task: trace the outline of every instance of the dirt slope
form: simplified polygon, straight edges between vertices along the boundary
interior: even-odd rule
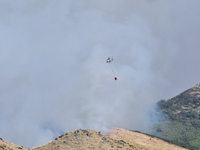
[[[5,141],[1,139],[0,140],[0,150],[29,150],[25,148],[11,143]]]
[[[187,150],[181,147],[175,146],[177,145],[170,144],[166,142],[156,138],[153,138],[144,134],[130,131],[124,129],[116,128],[117,127],[113,128],[108,135],[110,137],[114,139],[126,141],[128,143],[135,146],[135,147],[139,149],[152,150]]]

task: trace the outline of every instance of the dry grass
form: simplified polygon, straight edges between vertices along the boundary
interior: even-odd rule
[[[58,150],[56,149],[65,150],[71,149],[78,150],[87,150],[91,149],[98,150],[115,150],[119,149],[126,150],[131,150],[135,149],[134,146],[127,144],[119,140],[116,140],[109,137],[105,135],[95,131],[91,130],[75,130],[77,131],[70,132],[61,136],[53,141],[47,143],[41,146],[36,147],[30,150]]]
[[[29,150],[25,148],[21,146],[20,146],[7,142],[3,140],[0,140],[0,150]]]
[[[108,136],[105,135],[100,133],[93,130],[78,130],[64,134],[60,136],[53,141],[47,143],[43,145],[32,148],[31,150],[84,150],[91,150],[89,149],[96,150],[185,150],[185,149],[172,144],[170,144],[159,139],[150,137],[141,133],[133,132],[124,129],[116,128],[112,128],[114,129],[109,132]],[[27,150],[27,149],[5,141],[1,140],[0,141],[0,150]]]
[[[162,140],[155,138],[153,138],[144,134],[136,132],[129,131],[124,129],[117,128],[113,128],[113,130],[111,130],[108,136],[109,136],[114,139],[120,139],[125,141],[129,143],[130,144],[134,145],[135,147],[139,149],[152,150],[187,150],[184,148],[180,147],[173,144],[170,144]]]

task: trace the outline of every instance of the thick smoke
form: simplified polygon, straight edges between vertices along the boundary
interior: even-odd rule
[[[46,0],[20,1],[0,0],[0,27],[1,31],[0,37],[0,135],[4,140],[30,148],[48,142],[63,133],[82,128],[92,129],[106,133],[111,128],[115,126],[123,128],[148,132],[151,126],[152,120],[147,114],[151,114],[152,104],[161,99],[169,98],[198,83],[200,74],[199,67],[199,50],[200,44],[198,40],[200,36],[199,1],[190,1],[165,0],[161,1],[153,0],[140,1],[126,0],[109,0],[96,1],[90,0],[64,1]],[[106,61],[107,56],[113,56],[114,60],[112,64],[113,73]],[[118,81],[114,81],[114,75],[118,77]]]

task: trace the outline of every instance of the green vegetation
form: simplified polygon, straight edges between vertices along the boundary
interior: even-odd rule
[[[135,148],[133,145],[129,144],[129,146]]]
[[[124,142],[122,143],[126,144],[126,142],[122,140],[119,141]]]
[[[133,131],[131,132],[136,132],[144,134],[149,136],[153,138],[157,138],[169,143],[170,144],[174,144],[181,147],[186,148],[190,150],[200,150],[198,147],[193,146],[189,144],[183,143],[173,140],[171,140],[157,136],[145,133],[143,133],[139,131]]]
[[[0,146],[0,149],[3,149],[4,150],[4,147],[2,146]]]
[[[199,85],[194,87],[169,100],[162,100],[157,103],[158,107],[157,113],[158,112],[161,116],[161,121],[156,123],[154,127],[153,135],[169,140],[182,145],[182,147],[186,147],[192,150],[195,150],[200,149],[200,96],[200,87]]]
[[[123,144],[128,144],[130,146],[128,147],[136,148],[134,146],[130,144],[125,142],[126,141],[120,140]]]

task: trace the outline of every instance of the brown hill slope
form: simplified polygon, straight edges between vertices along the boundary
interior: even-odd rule
[[[113,139],[105,135],[95,131],[91,130],[80,130],[82,129],[71,132],[70,132],[60,136],[53,141],[47,143],[41,146],[35,147],[30,150],[57,150],[55,149],[66,150],[70,149],[79,150],[93,149],[100,150],[108,150],[106,149],[113,150],[120,149],[129,150],[136,149],[134,146],[130,145],[118,140]]]
[[[119,149],[126,150],[162,150],[185,150],[185,149],[168,143],[163,141],[156,138],[152,138],[148,136],[143,134],[130,131],[118,128],[114,128],[107,136],[98,132],[91,130],[78,130],[64,134],[60,136],[53,141],[47,143],[43,145],[32,148],[31,150],[55,150],[59,149],[61,150],[65,149],[66,150],[70,149],[79,150],[87,150],[91,149],[100,150],[121,150]]]
[[[29,150],[25,148],[24,147],[13,144],[5,141],[1,139],[0,140],[0,150]]]
[[[120,140],[120,139],[130,144],[135,146],[137,149],[150,150],[186,150],[185,148],[179,147],[173,144],[170,144],[164,141],[157,138],[153,138],[144,134],[136,132],[129,131],[124,129],[116,128],[116,127],[107,135],[110,137],[114,139]]]

